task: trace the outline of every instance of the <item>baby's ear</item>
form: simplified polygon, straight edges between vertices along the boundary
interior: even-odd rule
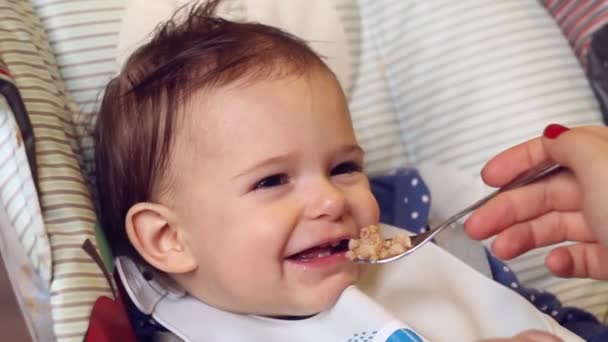
[[[145,261],[159,270],[169,273],[177,274],[190,272],[197,268],[197,264],[196,259],[188,247],[184,240],[185,236],[178,225],[176,217],[172,210],[162,205],[151,203],[144,202],[135,204],[128,212],[126,219],[126,229],[128,237],[131,243]]]

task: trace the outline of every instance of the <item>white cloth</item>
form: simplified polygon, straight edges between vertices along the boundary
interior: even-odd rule
[[[553,333],[561,337],[566,342],[583,340],[557,324],[551,317],[540,312],[519,295],[489,279],[436,246],[430,244],[398,262],[382,266],[369,266],[357,287],[348,287],[333,308],[309,319],[288,321],[233,314],[217,310],[186,295],[175,286],[161,280],[145,281],[136,265],[123,257],[118,260],[117,267],[127,293],[142,312],[149,314],[171,331],[186,341],[233,341],[252,340],[275,341],[338,341],[347,341],[355,333],[376,331],[379,337],[385,326],[393,327],[389,334],[403,327],[410,327],[419,334],[430,341],[473,341],[481,338],[510,336],[527,329],[536,329]],[[395,228],[383,227],[388,234]],[[380,341],[387,341],[386,336]]]

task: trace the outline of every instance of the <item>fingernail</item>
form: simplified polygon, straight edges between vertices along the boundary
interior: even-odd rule
[[[548,138],[551,139],[556,139],[558,136],[567,131],[570,130],[569,128],[559,124],[549,124],[545,129],[543,135]]]

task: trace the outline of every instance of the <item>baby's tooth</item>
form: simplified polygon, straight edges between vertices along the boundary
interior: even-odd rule
[[[317,254],[317,258],[322,258],[327,257],[331,255],[331,252],[329,251],[322,251]]]

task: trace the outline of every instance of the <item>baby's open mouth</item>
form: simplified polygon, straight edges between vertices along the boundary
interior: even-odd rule
[[[328,257],[334,254],[346,252],[348,249],[348,244],[349,240],[345,239],[340,241],[329,244],[325,244],[313,247],[288,257],[287,259],[291,260],[300,261],[305,261],[323,258]]]

